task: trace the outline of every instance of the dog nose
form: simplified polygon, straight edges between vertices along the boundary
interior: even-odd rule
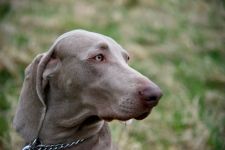
[[[162,97],[162,93],[160,88],[158,87],[153,87],[150,86],[146,87],[141,90],[140,89],[138,93],[140,98],[140,99],[145,103],[149,105],[151,105],[153,103],[158,102],[158,100]]]

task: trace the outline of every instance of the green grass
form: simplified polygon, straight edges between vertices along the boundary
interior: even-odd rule
[[[225,31],[224,8],[225,4],[223,0],[208,1],[204,0],[172,0],[127,0],[103,1],[79,0],[75,1],[71,0],[65,1],[56,0],[52,1],[35,1],[21,0],[20,2],[14,1],[4,1],[0,7],[0,51],[0,149],[17,149],[21,143],[21,139],[17,136],[11,125],[23,79],[23,71],[26,65],[30,63],[34,56],[39,53],[47,50],[55,39],[61,34],[72,29],[81,28],[105,34],[112,37],[128,50],[131,56],[131,60],[130,65],[148,77],[155,82],[162,88],[164,95],[158,106],[154,109],[149,117],[141,122],[135,121],[130,125],[126,126],[115,120],[111,125],[113,139],[121,149],[140,150],[193,149],[207,149],[220,150],[225,149],[225,130],[224,126],[225,122],[225,52],[224,45]]]

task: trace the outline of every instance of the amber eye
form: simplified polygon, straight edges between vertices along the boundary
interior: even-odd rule
[[[94,59],[99,62],[103,61],[104,60],[104,56],[101,54],[99,54],[95,56]]]

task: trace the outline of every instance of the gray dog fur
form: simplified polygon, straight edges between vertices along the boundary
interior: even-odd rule
[[[115,119],[124,121],[132,118],[143,119],[148,115],[153,107],[157,104],[158,100],[161,96],[161,92],[158,86],[141,74],[127,65],[128,58],[128,53],[118,44],[112,39],[106,36],[96,33],[80,30],[74,30],[64,34],[58,38],[47,52],[37,56],[29,66],[25,69],[25,77],[20,97],[19,103],[13,124],[18,133],[23,137],[27,144],[38,136],[44,144],[70,143],[76,139],[92,137],[82,143],[71,148],[71,150],[83,150],[87,149],[98,150],[111,150],[115,149],[112,143],[107,121]],[[157,102],[151,103],[143,102],[143,91],[147,86],[151,94],[153,90],[157,97]]]

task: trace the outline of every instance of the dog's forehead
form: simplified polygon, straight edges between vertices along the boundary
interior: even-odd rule
[[[95,43],[99,41],[108,41],[114,44],[117,44],[114,40],[109,37],[106,36],[98,33],[86,31],[84,30],[74,30],[63,34],[59,37],[56,39],[55,44],[61,44],[71,42],[76,42],[73,44],[84,44],[91,43],[89,44]],[[76,43],[78,42],[84,42],[82,43]]]
[[[73,50],[75,49],[79,50],[83,49],[87,49],[92,46],[96,46],[102,44],[106,44],[110,47],[115,51],[120,52],[126,52],[115,40],[109,37],[98,33],[82,30],[75,30],[65,33],[56,39],[55,43],[53,45],[60,47],[62,47],[59,49],[67,49],[71,52],[75,51]]]

